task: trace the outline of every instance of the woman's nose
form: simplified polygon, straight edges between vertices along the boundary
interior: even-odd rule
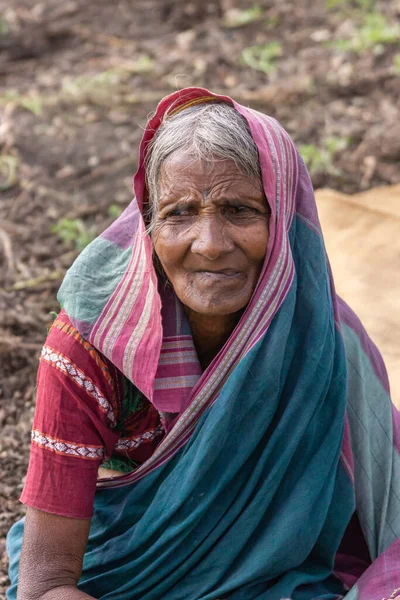
[[[195,230],[195,237],[191,247],[191,251],[196,254],[203,256],[210,260],[215,260],[224,255],[233,251],[235,247],[234,241],[229,234],[229,229],[222,221],[222,217],[216,214],[200,217]]]

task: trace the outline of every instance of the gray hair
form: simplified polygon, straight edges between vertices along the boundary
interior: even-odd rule
[[[242,173],[252,178],[257,178],[261,181],[258,151],[250,132],[247,122],[233,106],[225,102],[214,102],[201,104],[187,108],[170,117],[166,114],[154,137],[147,148],[146,157],[146,181],[149,194],[149,204],[146,217],[151,231],[158,209],[158,178],[162,163],[173,153],[180,150],[186,152],[195,159],[204,160],[208,162],[218,160],[233,160]]]

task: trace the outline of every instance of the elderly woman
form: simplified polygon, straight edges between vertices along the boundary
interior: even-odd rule
[[[395,597],[400,587],[400,419],[389,398],[389,388],[383,361],[355,315],[335,293],[307,170],[285,130],[273,119],[202,89],[186,89],[163,99],[144,133],[135,183],[135,199],[119,219],[83,252],[66,276],[59,295],[63,309],[53,325],[41,355],[30,464],[21,501],[28,506],[26,520],[15,525],[8,537],[12,585],[7,598],[23,600],[213,600],[306,600],[319,599],[378,600]],[[19,558],[23,526],[24,538],[20,566]]]

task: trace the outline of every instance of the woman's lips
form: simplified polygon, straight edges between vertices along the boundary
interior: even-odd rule
[[[223,269],[221,270],[217,270],[213,271],[207,270],[196,271],[196,273],[207,278],[217,281],[226,281],[233,280],[238,278],[242,278],[245,276],[242,272],[232,269]]]

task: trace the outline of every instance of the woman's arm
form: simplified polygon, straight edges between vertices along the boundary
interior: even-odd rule
[[[48,513],[32,508],[28,508],[25,525],[24,538],[19,571],[19,579],[17,600],[93,600],[93,597],[78,590],[77,586],[81,573],[84,554],[88,538],[90,525],[90,519],[78,519],[64,517]]]
[[[28,471],[21,499],[28,507],[22,553],[19,567],[18,600],[87,600],[91,597],[78,590],[78,582],[81,575],[83,558],[87,542],[95,494],[98,469],[106,457],[110,457],[121,434],[112,427],[119,419],[119,390],[114,373],[95,350],[79,334],[63,311],[53,324],[42,352],[37,381],[36,408],[33,426],[31,451]]]

